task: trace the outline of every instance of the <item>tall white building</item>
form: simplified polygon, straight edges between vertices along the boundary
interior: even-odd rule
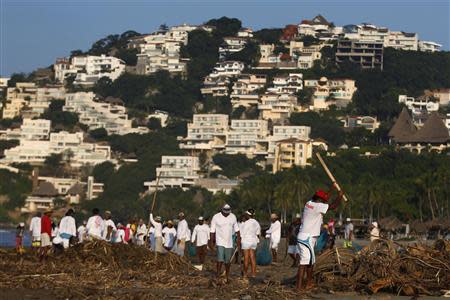
[[[217,148],[224,148],[225,146],[226,133],[228,129],[229,122],[228,115],[222,114],[195,114],[193,117],[193,122],[187,125],[187,137],[180,139],[180,149],[201,150],[211,150]]]
[[[287,75],[279,75],[274,77],[273,81],[273,85],[266,90],[269,92],[279,94],[294,94],[298,92],[303,89],[303,74],[299,73],[290,73]]]
[[[266,140],[269,133],[268,128],[268,122],[265,120],[231,120],[231,125],[226,137],[226,144],[225,153],[230,154],[244,154],[249,157],[253,157],[257,155],[263,155],[267,154],[267,148],[263,145]]]
[[[317,110],[324,110],[328,109],[330,105],[335,105],[340,108],[345,107],[352,101],[353,94],[355,93],[357,89],[355,85],[355,81],[351,79],[328,79],[325,77],[323,77],[318,80],[304,80],[304,88],[312,88],[314,91],[312,102],[312,109]]]
[[[431,41],[419,41],[418,46],[420,51],[427,52],[437,52],[441,50],[442,45]]]
[[[258,106],[260,113],[260,117],[265,120],[285,120],[290,117],[291,113],[294,112],[297,106],[297,98],[295,95],[286,93],[280,94],[275,93],[271,92],[267,92],[261,96],[261,100]]]
[[[101,77],[106,77],[114,81],[125,71],[125,64],[121,59],[110,56],[102,55],[100,56],[78,56],[72,57],[70,61],[67,59],[58,59],[54,65],[55,77],[59,82],[63,82],[70,76],[75,77],[74,84],[81,85],[94,85]]]
[[[275,153],[275,149],[276,145],[279,141],[291,138],[294,138],[302,140],[306,140],[306,141],[310,139],[310,135],[311,129],[309,126],[274,126],[272,135],[269,136],[267,140],[268,142],[268,154],[267,158],[269,162],[273,160]]]
[[[194,185],[196,180],[200,177],[198,173],[200,170],[200,166],[198,157],[192,156],[161,156],[161,167],[156,168],[156,176],[160,178],[158,183],[158,178],[150,182],[144,182],[144,186],[148,187],[148,192],[154,192],[157,188],[161,189],[178,187],[184,189],[186,189]]]
[[[258,90],[263,89],[267,81],[266,74],[242,74],[238,76],[237,81],[233,84],[232,91],[230,96],[233,107],[237,107],[242,106],[247,107],[258,104],[259,96]]]

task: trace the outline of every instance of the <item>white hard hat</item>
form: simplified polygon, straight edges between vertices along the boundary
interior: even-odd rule
[[[351,219],[350,218],[346,218],[346,222],[351,222]]]

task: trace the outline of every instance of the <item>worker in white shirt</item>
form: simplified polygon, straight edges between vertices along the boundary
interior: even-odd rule
[[[210,234],[210,248],[213,249],[217,246],[217,263],[216,267],[217,277],[219,277],[221,273],[222,265],[225,264],[226,278],[227,284],[229,281],[229,276],[232,256],[234,251],[233,246],[233,233],[235,233],[237,237],[237,251],[240,247],[241,242],[239,228],[236,216],[231,212],[231,208],[227,203],[222,207],[221,212],[214,215],[211,221]]]
[[[41,216],[42,216],[40,212],[38,212],[31,220],[29,228],[32,242],[32,248],[38,248],[40,247],[41,233]]]
[[[118,222],[117,228],[116,237],[114,241],[114,243],[121,243],[128,244],[126,240],[125,239],[126,228],[123,224],[119,223]]]
[[[105,211],[104,231],[103,232],[103,239],[109,242],[113,241],[116,233],[117,229],[114,222],[111,218],[111,212],[109,211]]]
[[[376,240],[380,239],[380,232],[379,227],[377,222],[372,222],[370,228],[370,240],[372,243],[375,239]]]
[[[82,243],[86,240],[87,236],[87,231],[86,227],[87,221],[85,220],[83,220],[82,225],[79,226],[77,230],[78,238],[78,243]]]
[[[343,193],[339,191],[338,195],[332,204],[327,205],[332,189],[335,188],[334,184],[328,193],[322,190],[318,190],[313,196],[305,205],[302,217],[302,221],[297,238],[299,256],[300,254],[299,266],[297,274],[297,282],[296,286],[298,290],[303,289],[303,281],[305,272],[306,270],[307,279],[306,288],[308,289],[313,287],[313,268],[315,261],[314,249],[318,236],[319,238],[323,220],[323,215],[327,213],[328,209],[336,209],[339,205],[343,195]]]
[[[201,215],[198,219],[198,223],[193,229],[191,242],[196,245],[196,253],[199,261],[202,266],[205,262],[205,260],[207,252],[207,245],[210,238],[210,229],[208,225],[204,223],[204,219]]]
[[[176,229],[173,226],[173,222],[170,220],[169,219],[166,223],[167,226],[162,230],[162,232],[164,243],[164,247],[167,252],[170,251],[171,251],[175,244],[177,233]]]
[[[66,250],[69,247],[70,241],[72,238],[76,237],[77,233],[76,224],[75,220],[73,217],[74,211],[73,209],[69,209],[61,220],[59,224],[59,236],[61,237],[63,246]]]
[[[154,228],[155,244],[154,250],[158,253],[162,253],[164,252],[162,234],[162,228],[161,217],[159,216],[153,218],[153,214],[151,212],[150,217],[150,221]]]
[[[147,234],[147,228],[143,220],[144,219],[139,219],[136,235],[136,244],[140,246],[143,246],[145,241],[145,238]]]
[[[254,218],[254,214],[252,210],[247,210],[244,216],[244,221],[241,225],[240,229],[241,241],[241,247],[244,253],[244,261],[243,276],[247,278],[248,269],[250,263],[251,266],[251,277],[256,277],[256,250],[259,239],[261,232],[261,228],[259,223]]]
[[[271,216],[271,224],[270,228],[266,231],[266,238],[270,238],[270,245],[272,256],[272,260],[275,264],[277,261],[277,256],[278,248],[281,238],[281,224],[276,213],[272,213]]]
[[[176,250],[175,252],[180,256],[184,256],[185,248],[187,239],[188,231],[189,230],[187,221],[185,220],[185,216],[183,212],[180,212],[178,216],[178,220],[179,220],[177,228],[177,243]]]
[[[103,239],[103,233],[105,229],[105,226],[103,218],[99,215],[99,210],[98,208],[94,208],[92,212],[93,214],[88,220],[86,227],[88,236],[91,239]]]

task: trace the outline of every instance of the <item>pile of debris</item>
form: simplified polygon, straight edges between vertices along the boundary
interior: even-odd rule
[[[340,248],[328,250],[318,257],[315,273],[322,286],[331,291],[356,291],[372,293],[384,291],[411,296],[420,294],[429,295],[440,295],[450,287],[450,247],[449,242],[437,241],[433,247],[425,245],[404,246],[385,240],[378,240],[373,242],[358,253],[352,254],[351,250]]]

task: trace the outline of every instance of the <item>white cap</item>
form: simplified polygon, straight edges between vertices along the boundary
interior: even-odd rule
[[[155,219],[157,221],[161,221],[161,217],[160,216],[156,216]]]
[[[20,222],[19,225],[20,227],[24,227],[26,225],[22,222]]]
[[[180,217],[184,217],[185,216],[183,212],[181,212],[177,215]]]
[[[230,212],[231,210],[231,206],[228,204],[226,204],[222,207],[222,211],[225,212]]]
[[[197,219],[200,221],[203,221],[204,220],[203,216],[201,216]]]
[[[253,215],[250,211],[246,211],[245,213],[250,216],[254,216]]]
[[[351,219],[350,218],[346,218],[346,222],[351,222]]]
[[[301,218],[301,214],[299,213],[297,213],[295,217],[295,218],[300,219]]]
[[[373,226],[378,228],[378,223],[375,221],[373,222],[372,223]]]

